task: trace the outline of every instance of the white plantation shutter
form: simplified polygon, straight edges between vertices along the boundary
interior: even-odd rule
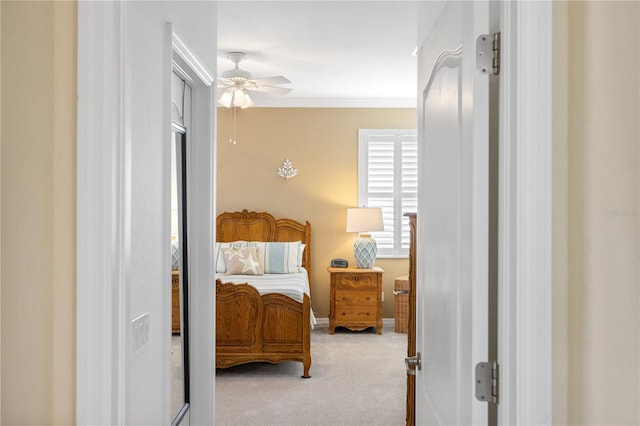
[[[409,222],[404,213],[417,211],[417,138],[415,129],[359,129],[359,206],[376,207],[382,208],[385,231],[371,233],[378,243],[378,257],[400,257],[408,255],[409,243]]]

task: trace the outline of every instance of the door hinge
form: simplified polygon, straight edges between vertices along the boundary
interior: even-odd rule
[[[483,34],[478,37],[476,43],[476,53],[477,57],[476,66],[479,71],[484,74],[489,74],[498,75],[500,71],[501,32],[497,32],[492,34]]]
[[[421,353],[417,352],[416,356],[410,357],[406,357],[405,360],[406,367],[406,371],[408,375],[416,375],[416,367],[418,369],[417,370],[421,370]]]
[[[495,362],[481,362],[476,365],[476,397],[479,401],[490,402],[497,404],[499,403],[499,365]]]

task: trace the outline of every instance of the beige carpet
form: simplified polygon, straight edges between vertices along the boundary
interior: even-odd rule
[[[327,327],[317,327],[312,331],[311,350],[312,354],[311,379],[302,379],[302,363],[289,362],[276,365],[265,363],[250,364],[216,371],[216,425],[404,425],[406,380],[404,365],[407,341],[406,334],[394,333],[393,327],[384,327],[382,335],[377,335],[373,328],[358,333],[339,328],[334,335],[329,335]]]

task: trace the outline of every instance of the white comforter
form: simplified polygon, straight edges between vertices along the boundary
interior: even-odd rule
[[[310,297],[310,290],[307,271],[303,269],[303,272],[286,274],[266,274],[257,276],[255,275],[226,275],[223,273],[216,273],[216,279],[220,279],[223,283],[230,282],[237,284],[248,283],[257,289],[260,295],[271,293],[278,293],[286,295],[299,302],[302,303],[304,293]],[[312,309],[310,314],[312,326],[316,324]]]

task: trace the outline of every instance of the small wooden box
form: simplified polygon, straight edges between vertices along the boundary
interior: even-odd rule
[[[394,312],[395,322],[394,331],[397,333],[408,333],[409,302],[409,293],[401,294],[394,295]],[[410,289],[408,276],[400,276],[395,279],[395,290],[408,290]]]

